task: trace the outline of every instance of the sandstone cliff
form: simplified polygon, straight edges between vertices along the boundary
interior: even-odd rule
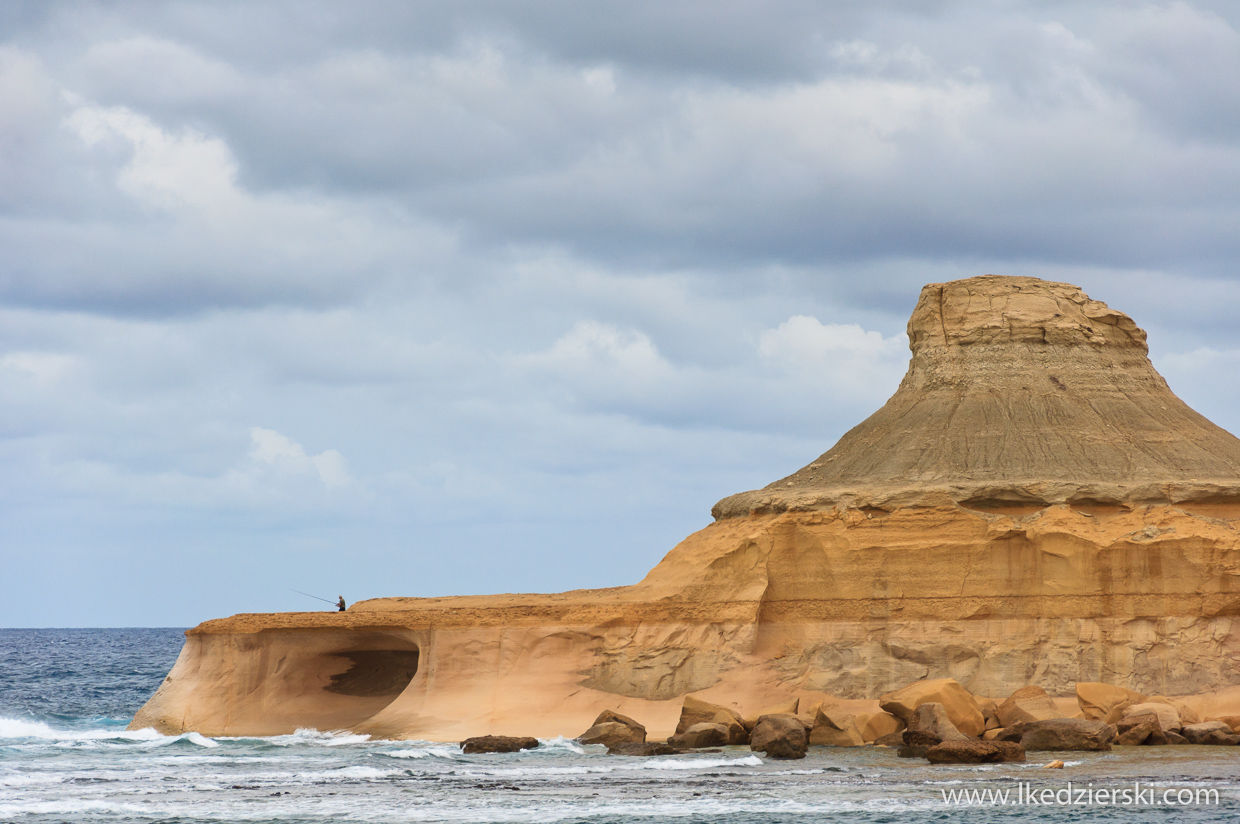
[[[136,717],[133,725],[218,734],[275,734],[305,726],[353,729],[384,736],[456,740],[476,734],[576,735],[604,708],[640,718],[654,737],[672,732],[685,694],[750,709],[793,694],[867,701],[919,678],[952,677],[976,694],[1005,695],[1031,682],[1061,696],[1077,682],[1103,681],[1153,695],[1206,694],[1240,684],[1240,441],[1194,412],[1173,394],[1148,360],[1144,333],[1128,318],[1066,284],[987,276],[925,287],[908,326],[912,361],[901,387],[887,404],[809,466],[767,487],[727,498],[714,507],[716,522],[686,539],[636,586],[560,594],[378,599],[354,605],[348,612],[233,616],[195,627],[167,681]]]

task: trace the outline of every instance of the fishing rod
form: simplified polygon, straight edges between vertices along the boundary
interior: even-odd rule
[[[338,602],[325,599],[295,589],[289,588],[294,592],[318,600],[331,604],[335,606]]]

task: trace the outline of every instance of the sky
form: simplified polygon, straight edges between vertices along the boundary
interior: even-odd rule
[[[812,460],[892,394],[908,363],[904,327],[922,284],[994,272],[1070,281],[1148,330],[1153,361],[1179,395],[1224,428],[1240,433],[1240,5],[1229,2],[623,2],[123,2],[0,3],[0,626],[184,626],[235,613],[328,608],[292,590],[331,599],[560,590],[634,583],[683,537],[708,525],[717,499],[776,480]]]

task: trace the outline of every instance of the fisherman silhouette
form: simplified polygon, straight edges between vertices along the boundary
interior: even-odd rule
[[[337,604],[338,610],[340,612],[346,611],[346,604],[343,596],[339,596]]]

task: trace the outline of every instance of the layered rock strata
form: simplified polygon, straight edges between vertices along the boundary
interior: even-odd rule
[[[911,367],[892,400],[813,463],[761,490],[728,497],[714,507],[715,523],[686,539],[635,586],[557,594],[374,599],[340,613],[241,615],[196,626],[170,676],[135,718],[134,725],[211,734],[277,734],[303,727],[352,729],[381,736],[452,740],[484,734],[576,735],[605,709],[641,718],[656,739],[674,731],[685,694],[719,704],[758,709],[793,695],[869,700],[919,679],[953,678],[975,695],[1005,695],[1034,682],[1053,695],[1069,695],[1077,682],[1105,682],[1145,694],[1198,695],[1240,685],[1240,442],[1177,399],[1148,360],[1144,333],[1128,318],[1069,285],[1031,279],[986,276],[925,287],[909,324]]]

